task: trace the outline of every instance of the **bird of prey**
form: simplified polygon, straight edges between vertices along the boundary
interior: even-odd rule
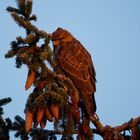
[[[88,52],[80,42],[70,33],[66,30],[61,28],[58,28],[57,30],[52,33],[52,41],[55,52],[55,57],[56,65],[55,69],[57,74],[63,74],[71,79],[75,86],[78,90],[80,94],[80,97],[84,105],[84,107],[88,117],[93,116],[96,110],[96,104],[94,96],[94,92],[96,91],[96,84],[95,86],[96,80],[96,75],[92,60],[90,55]]]

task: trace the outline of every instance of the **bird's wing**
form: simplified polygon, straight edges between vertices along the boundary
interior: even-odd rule
[[[83,91],[87,91],[92,94],[96,89],[95,84],[96,81],[95,76],[96,76],[92,61],[90,56],[86,49],[84,48],[80,42],[70,42],[72,43],[68,43],[66,47],[62,50],[58,56],[57,60],[61,68],[69,77],[73,82],[77,88]]]

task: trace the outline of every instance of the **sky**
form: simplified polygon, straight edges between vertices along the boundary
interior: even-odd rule
[[[70,1],[62,0],[33,0],[33,14],[36,14],[38,18],[37,22],[33,23],[40,29],[45,31],[51,33],[57,29],[57,27],[61,27],[69,31],[84,45],[91,55],[95,66],[97,77],[97,90],[95,94],[97,105],[97,113],[99,116],[101,122],[106,125],[116,126],[128,121],[133,117],[136,117],[140,115],[139,105],[140,105],[140,67],[140,0],[76,0],[68,0]],[[11,97],[13,101],[4,107],[5,112],[4,117],[9,117],[13,120],[15,115],[20,115],[24,118],[25,117],[24,110],[25,104],[28,96],[32,91],[32,87],[29,91],[25,91],[25,84],[27,73],[27,69],[25,65],[20,69],[15,68],[15,59],[5,59],[4,56],[6,52],[10,49],[10,42],[18,36],[25,37],[25,30],[16,24],[5,10],[7,6],[16,6],[15,0],[0,0],[0,26],[1,40],[0,49],[1,47],[0,56],[0,87],[1,89],[0,98]],[[94,140],[101,140],[100,136],[96,136]],[[10,140],[14,140],[13,135]]]

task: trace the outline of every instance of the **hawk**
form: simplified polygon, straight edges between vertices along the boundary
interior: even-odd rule
[[[70,33],[68,31],[61,28],[58,28],[57,30],[52,33],[52,41],[55,53],[55,57],[56,65],[55,69],[56,73],[61,74],[63,74],[71,79],[75,86],[78,90],[80,94],[80,99],[82,99],[83,104],[88,117],[93,116],[96,110],[96,104],[94,96],[94,92],[96,91],[96,84],[95,86],[96,80],[96,75],[92,60],[90,55],[88,52],[80,42]]]

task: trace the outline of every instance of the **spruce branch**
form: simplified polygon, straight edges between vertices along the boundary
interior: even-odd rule
[[[86,122],[84,108],[81,104],[81,99],[79,95],[79,92],[71,80],[63,75],[54,73],[54,71],[47,66],[46,61],[54,68],[56,65],[53,56],[53,52],[49,45],[50,41],[52,38],[51,34],[39,29],[31,23],[31,20],[35,20],[38,18],[34,15],[31,15],[32,11],[32,7],[33,3],[32,0],[17,0],[18,9],[8,6],[6,11],[10,12],[14,20],[18,25],[26,30],[27,35],[25,38],[17,37],[16,40],[11,43],[11,50],[5,55],[6,59],[11,57],[16,56],[16,64],[17,68],[21,67],[24,63],[28,68],[29,74],[28,72],[25,88],[27,91],[33,84],[34,90],[29,96],[25,108],[26,120],[25,120],[18,116],[15,117],[15,122],[12,123],[10,119],[5,120],[2,118],[3,110],[1,106],[6,104],[11,101],[9,98],[0,100],[0,118],[1,124],[0,129],[3,125],[6,129],[6,131],[3,127],[4,132],[9,132],[9,130],[16,130],[15,138],[21,136],[21,139],[28,139],[28,132],[31,136],[33,138],[39,139],[39,136],[46,139],[56,139],[56,135],[62,135],[62,139],[72,139],[72,134],[78,134],[83,132],[84,128],[89,130],[89,125],[90,119],[96,128],[91,129],[92,133],[97,134],[102,136],[104,140],[126,140],[126,135],[122,135],[122,132],[129,129],[132,133],[130,137],[135,139],[136,138],[140,138],[139,134],[140,132],[139,127],[140,121],[140,117],[135,118],[130,121],[119,126],[113,127],[108,125],[104,126],[97,115],[91,115]],[[47,130],[43,129],[46,125],[46,121],[55,122],[55,130]],[[90,131],[89,133],[84,135],[84,139],[91,139],[92,135]],[[40,39],[44,39],[44,44],[38,46],[37,44]],[[36,127],[40,124],[41,129],[31,127]]]
[[[12,100],[9,96],[8,98],[0,99],[0,106],[6,105],[7,104],[11,102]]]
[[[33,21],[37,21],[37,16],[33,14],[30,18],[30,21],[35,20]]]
[[[93,128],[94,129],[91,129],[94,134],[99,134],[97,135],[104,136],[105,134],[105,128],[106,130],[111,128],[113,130],[112,132],[113,134],[113,131],[117,131],[118,133],[122,132],[126,130],[131,130],[133,127],[138,125],[139,123],[140,125],[140,116],[133,119],[133,125],[132,123],[130,127],[130,121],[127,122],[118,126],[112,127],[111,127],[107,125],[104,127],[104,131],[102,131],[102,132],[97,129]],[[52,134],[56,134],[61,135],[66,133],[65,131],[57,130],[47,130],[43,129],[45,130],[39,129],[32,129],[32,130],[31,134],[35,132],[37,132],[41,131],[46,134],[48,135],[49,133],[49,135]],[[74,130],[73,133],[74,134],[78,134],[78,130]],[[118,139],[112,139],[115,140],[120,140]]]
[[[21,14],[21,11],[19,9],[9,6],[5,9],[9,12],[15,12],[19,14]]]
[[[24,15],[25,9],[25,4],[26,0],[16,0],[17,4],[18,7],[23,15]]]
[[[18,14],[14,12],[12,12],[11,15],[18,25],[26,29],[27,30],[31,31],[32,32],[37,33],[35,34],[41,37],[41,38],[45,38],[49,40],[50,40],[51,36],[51,35],[42,30],[40,30],[35,26],[28,21],[24,20],[24,18],[20,16],[18,16]]]
[[[129,130],[136,126],[138,126],[139,123],[140,125],[140,116],[137,117],[133,119],[133,117],[130,121],[126,122],[119,126],[115,126],[114,129],[115,129],[119,132],[121,132],[125,130]]]
[[[104,133],[105,128],[104,127],[102,123],[100,122],[98,117],[96,113],[95,115],[90,117],[91,120],[97,129],[100,133]]]
[[[30,15],[32,11],[32,4],[33,4],[32,0],[27,0],[25,13],[26,18],[28,18],[29,20],[30,16]]]

